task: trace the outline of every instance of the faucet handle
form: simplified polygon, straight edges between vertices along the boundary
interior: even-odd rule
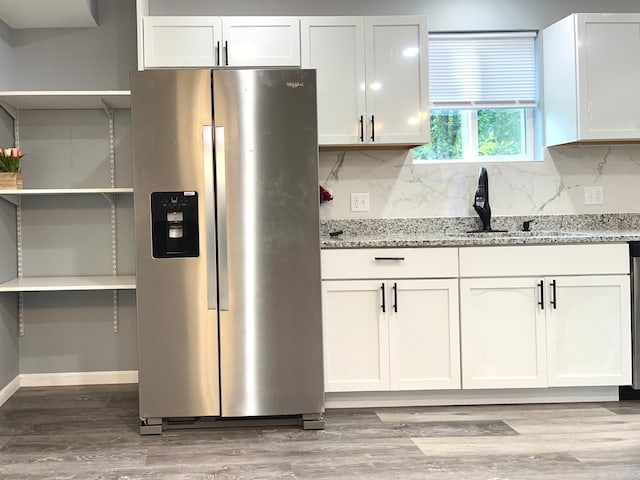
[[[536,220],[531,220],[523,221],[522,227],[522,231],[528,232],[529,230],[530,232],[530,224]]]

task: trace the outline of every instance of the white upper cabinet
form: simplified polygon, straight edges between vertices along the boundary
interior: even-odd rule
[[[429,140],[427,56],[427,22],[424,16],[394,17],[302,17],[301,22],[301,58],[303,68],[317,68],[318,82],[318,125],[320,145],[397,144],[423,144]]]
[[[298,17],[222,17],[224,52],[224,60],[220,62],[229,66],[300,66],[300,23]]]
[[[181,16],[173,17],[152,16],[143,18],[144,68],[210,67],[219,66],[300,66],[300,33],[298,17],[231,17]]]
[[[222,23],[220,17],[192,16],[184,16],[180,17],[143,17],[144,45],[144,68],[150,68],[211,67],[218,65],[222,38]]]
[[[545,145],[555,145],[583,141],[640,140],[640,36],[640,14],[574,14],[547,28],[543,33],[545,136]]]
[[[319,143],[325,145],[356,144],[364,142],[365,92],[364,17],[302,17],[301,22],[301,58],[303,68],[313,68],[317,70],[318,120]]]
[[[371,143],[419,144],[428,142],[429,138],[427,55],[427,41],[428,37],[426,17],[368,17],[365,22],[367,119],[369,128],[367,140]]]

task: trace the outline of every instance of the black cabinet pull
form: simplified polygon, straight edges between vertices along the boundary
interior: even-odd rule
[[[550,302],[551,306],[552,304],[553,309],[556,309],[557,307],[557,297],[556,284],[556,280],[554,280],[551,282],[552,292],[552,298]]]
[[[225,65],[229,66],[229,56],[228,41],[225,40],[224,44],[225,52]]]
[[[371,140],[373,142],[375,142],[375,119],[373,114],[371,117],[371,133],[372,131]]]
[[[216,66],[220,66],[220,41],[217,41],[216,46]]]
[[[397,294],[398,290],[397,287],[397,283],[394,282],[393,287],[394,297],[394,301],[393,308],[394,312],[398,312],[398,299]]]
[[[364,142],[364,116],[362,115],[360,115],[359,125],[360,129],[360,134],[359,136],[360,142]]]
[[[377,261],[404,261],[405,259],[405,257],[375,257],[373,258]]]
[[[385,285],[383,282],[381,285],[382,298],[382,302],[381,307],[383,313],[387,312],[386,311],[385,289]]]
[[[539,291],[539,298],[538,305],[540,306],[541,310],[544,310],[544,281],[542,280],[538,283]]]

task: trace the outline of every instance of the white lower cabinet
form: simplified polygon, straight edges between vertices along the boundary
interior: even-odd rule
[[[628,244],[551,245],[443,248],[326,250],[322,252],[325,392],[369,392],[450,389],[515,389],[557,387],[586,387],[628,385],[631,380],[631,325]]]
[[[549,281],[555,281],[555,296],[551,297],[557,307],[546,308],[546,314],[548,382],[549,386],[571,386],[624,385],[630,383],[631,371],[630,285],[628,275],[614,276],[558,277]],[[550,285],[552,295],[554,287]]]
[[[538,304],[539,292],[538,281],[534,278],[484,278],[480,279],[462,279],[460,283],[461,315],[462,381],[463,388],[517,388],[546,386],[545,323],[544,312]]]
[[[456,278],[410,278],[406,277],[457,276],[457,249],[440,249],[404,249],[384,250],[370,249],[323,251],[323,295],[325,390],[329,392],[446,389],[460,389],[458,283]],[[383,275],[392,275],[392,278],[375,278]]]
[[[460,388],[457,280],[423,280],[356,280],[323,282],[324,316],[325,390],[329,392],[438,389]]]
[[[390,390],[400,390],[455,389],[460,388],[460,368],[458,294],[457,281],[453,279],[429,280],[400,280],[387,283],[391,306],[389,310],[389,354]]]
[[[373,280],[366,281],[323,281],[323,317],[325,392],[344,391],[370,391],[387,390],[389,386],[388,344],[389,340],[388,323],[386,316],[381,312],[381,283]]]
[[[460,263],[461,276],[483,273],[486,278],[464,278],[460,279],[462,376],[462,388],[467,389],[626,385],[631,381],[630,282],[628,272],[628,246],[622,245],[575,245],[568,249],[564,246],[461,248]],[[534,270],[551,272],[549,276],[508,277],[503,274],[519,275]],[[574,272],[582,273],[589,268],[595,275],[570,275]]]

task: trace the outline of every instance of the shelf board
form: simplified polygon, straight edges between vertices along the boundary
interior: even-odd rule
[[[0,284],[0,292],[33,292],[56,291],[70,291],[135,289],[135,285],[136,279],[135,275],[123,275],[119,276],[84,276],[62,277],[25,277],[13,279]]]
[[[45,189],[24,189],[0,190],[0,195],[11,195],[30,196],[35,195],[82,194],[110,194],[133,193],[133,188],[129,187],[124,188],[67,188],[59,189],[55,188],[53,189],[49,188]]]
[[[133,187],[126,187],[124,188],[86,188],[42,189],[0,189],[0,197],[18,206],[18,203],[15,197],[46,195],[66,195],[89,194],[129,194],[133,193]]]
[[[0,91],[0,102],[18,110],[51,109],[101,109],[104,107],[102,99],[113,109],[130,109],[130,91],[108,90],[106,91]]]

